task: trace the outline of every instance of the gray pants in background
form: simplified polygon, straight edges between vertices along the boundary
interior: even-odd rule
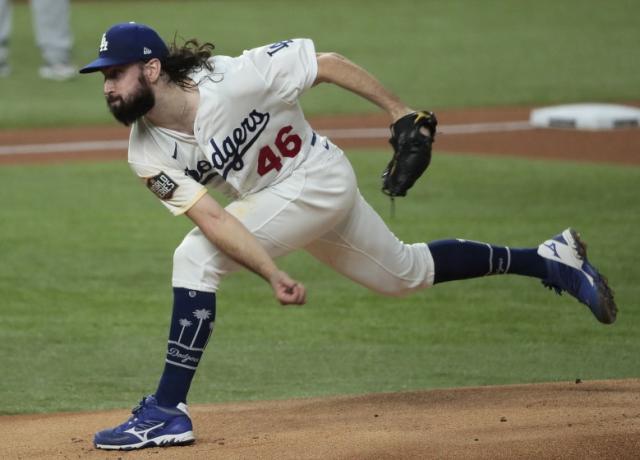
[[[43,60],[49,65],[60,64],[66,64],[70,62],[73,39],[70,26],[70,5],[69,0],[30,0],[34,34],[37,44],[41,51]],[[12,8],[10,0],[0,0],[0,65],[7,63],[9,55],[9,41],[12,24]]]

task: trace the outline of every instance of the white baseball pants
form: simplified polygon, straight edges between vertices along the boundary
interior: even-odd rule
[[[355,175],[351,165],[340,149],[332,145],[328,150],[314,150],[300,167],[287,179],[266,189],[229,204],[226,209],[243,223],[255,236],[274,259],[297,249],[303,249],[319,260],[345,276],[372,290],[386,295],[400,296],[433,285],[434,265],[427,243],[404,244],[390,230],[381,218],[364,199],[358,190]],[[188,233],[174,253],[173,286],[215,293],[222,277],[242,267],[217,249],[196,227]]]

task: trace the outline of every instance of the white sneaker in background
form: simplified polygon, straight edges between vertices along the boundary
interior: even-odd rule
[[[11,68],[8,64],[4,63],[2,64],[0,64],[0,78],[4,78],[10,76],[11,72]]]

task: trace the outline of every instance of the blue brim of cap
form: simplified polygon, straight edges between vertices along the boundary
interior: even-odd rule
[[[95,72],[108,67],[121,65],[128,64],[137,60],[137,58],[133,59],[117,59],[105,57],[103,58],[99,58],[78,70],[82,74]]]

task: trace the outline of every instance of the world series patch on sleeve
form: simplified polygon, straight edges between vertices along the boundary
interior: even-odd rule
[[[170,177],[163,172],[161,172],[157,175],[147,179],[147,187],[159,198],[163,200],[170,200],[178,186]]]

